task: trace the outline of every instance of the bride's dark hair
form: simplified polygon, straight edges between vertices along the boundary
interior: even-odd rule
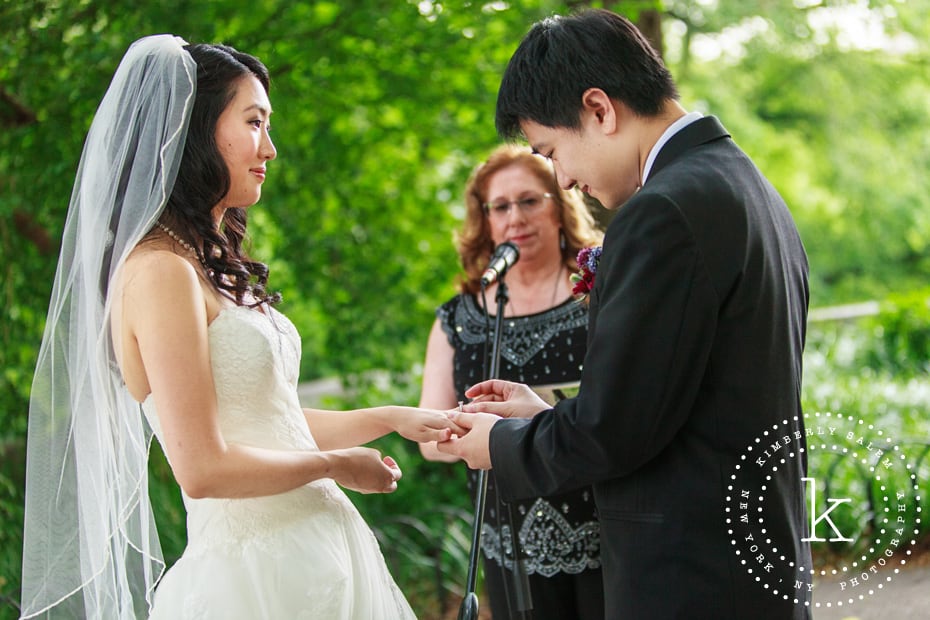
[[[209,44],[193,44],[185,47],[197,64],[196,93],[177,179],[166,205],[162,221],[199,250],[213,284],[219,290],[232,296],[238,305],[256,305],[261,302],[278,303],[281,294],[266,292],[268,269],[266,265],[247,256],[242,247],[247,221],[246,210],[242,208],[227,208],[218,230],[212,216],[212,209],[230,190],[230,174],[215,141],[215,130],[220,115],[235,96],[237,81],[251,75],[258,79],[267,93],[270,85],[269,72],[257,58],[225,45]],[[246,303],[246,293],[255,301]]]

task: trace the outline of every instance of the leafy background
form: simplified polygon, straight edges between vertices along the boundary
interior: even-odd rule
[[[810,257],[814,309],[874,300],[865,317],[837,320],[837,312],[814,313],[807,350],[804,400],[806,411],[843,411],[907,440],[917,477],[928,480],[927,459],[919,456],[930,434],[927,421],[930,314],[926,285],[930,271],[930,55],[926,0],[682,0],[593,3],[516,0],[509,2],[355,0],[308,2],[277,0],[139,3],[122,0],[0,0],[0,282],[0,568],[0,618],[17,616],[27,402],[70,190],[86,129],[122,54],[133,40],[148,33],[172,32],[192,41],[228,42],[263,59],[272,71],[276,161],[271,164],[262,202],[249,212],[254,254],[271,264],[273,284],[285,294],[282,309],[295,321],[303,337],[302,381],[337,378],[344,388],[320,403],[332,407],[417,402],[424,345],[435,307],[454,292],[458,266],[450,236],[463,216],[462,188],[470,170],[498,141],[493,128],[493,106],[502,69],[531,22],[579,5],[607,6],[634,19],[661,49],[680,87],[685,107],[719,115],[738,143],[755,159],[791,205]],[[463,469],[424,462],[408,442],[389,436],[376,444],[396,457],[406,472],[400,491],[390,496],[352,496],[381,538],[396,577],[424,619],[455,612],[471,537]],[[169,560],[184,548],[183,516],[176,487],[157,449],[152,459],[153,501],[161,507],[159,527]],[[878,508],[863,500],[842,523],[864,541],[872,536],[867,517]],[[836,470],[834,492],[863,497],[861,474]],[[857,549],[823,544],[816,549],[821,565],[839,562]]]

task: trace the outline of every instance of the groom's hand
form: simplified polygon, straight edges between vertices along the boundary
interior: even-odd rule
[[[526,385],[502,380],[490,380],[475,385],[465,391],[465,395],[473,400],[463,407],[463,411],[472,413],[481,412],[490,413],[503,417],[513,417],[530,418],[539,412],[552,408],[539,395]]]
[[[492,426],[501,419],[498,415],[483,413],[470,413],[452,412],[452,420],[466,431],[463,436],[454,436],[447,441],[437,442],[437,449],[441,452],[459,457],[463,460],[473,469],[491,469],[491,464],[489,450],[489,437]]]

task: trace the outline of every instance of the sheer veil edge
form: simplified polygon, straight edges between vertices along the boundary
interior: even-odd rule
[[[45,329],[32,387],[29,410],[21,617],[129,619],[146,616],[164,564],[148,494],[148,457],[151,435],[139,406],[126,392],[115,361],[109,323],[111,284],[130,251],[152,227],[164,208],[178,172],[196,89],[196,63],[184,48],[186,41],[171,35],[154,35],[135,41],[125,54],[96,113],[86,139],[69,206]]]

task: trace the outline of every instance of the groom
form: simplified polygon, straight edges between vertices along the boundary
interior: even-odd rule
[[[567,17],[552,17],[535,24],[512,57],[499,90],[496,121],[499,132],[510,139],[522,134],[534,149],[552,161],[562,187],[576,186],[618,212],[608,229],[590,300],[589,341],[579,395],[551,409],[523,385],[493,380],[472,387],[467,395],[475,400],[455,420],[470,432],[439,446],[477,468],[494,468],[501,495],[506,499],[545,496],[593,483],[601,526],[607,615],[619,619],[801,619],[810,617],[810,555],[802,477],[806,477],[805,432],[800,402],[802,357],[809,292],[807,257],[785,202],[715,118],[684,112],[670,74],[642,35],[625,19],[608,11],[590,10]]]

